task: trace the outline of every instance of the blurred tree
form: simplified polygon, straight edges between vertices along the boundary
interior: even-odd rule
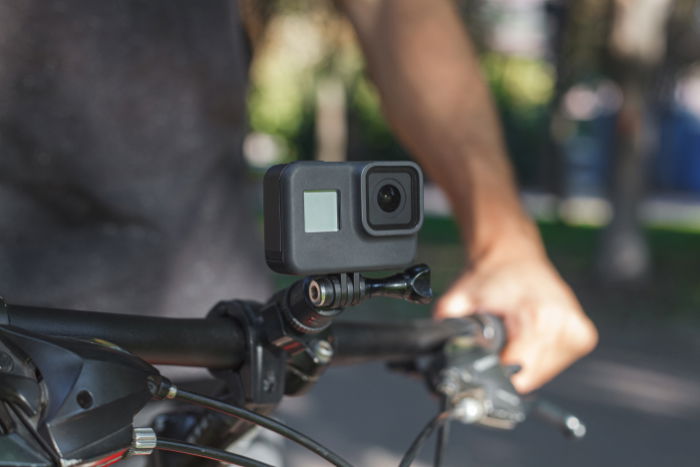
[[[606,73],[615,80],[622,92],[622,105],[616,118],[616,129],[610,186],[610,198],[613,209],[613,216],[602,237],[597,264],[603,281],[615,283],[632,283],[641,281],[648,276],[650,268],[649,249],[641,227],[639,207],[645,192],[648,162],[656,143],[656,128],[653,108],[654,94],[659,68],[663,64],[666,50],[666,28],[673,4],[673,0],[611,0],[611,26],[607,37],[606,64]]]
[[[608,192],[613,208],[613,218],[601,238],[596,262],[603,282],[637,282],[649,274],[650,264],[647,243],[640,225],[639,207],[646,190],[649,160],[657,148],[656,137],[660,110],[670,107],[678,78],[690,65],[700,60],[700,1],[694,0],[550,0],[547,6],[551,22],[551,46],[556,72],[556,82],[550,108],[550,139],[542,161],[541,184],[558,197],[567,196],[565,144],[576,130],[575,124],[564,111],[563,98],[574,85],[602,75],[613,80],[620,90],[622,107],[618,110],[615,120],[615,134],[611,151]]]
[[[670,102],[677,81],[680,75],[690,67],[700,62],[700,0],[675,0],[670,13],[666,35],[666,50],[664,66],[662,77],[662,99]]]
[[[589,76],[600,74],[602,53],[605,48],[605,31],[609,28],[608,0],[549,0],[545,5],[550,21],[550,46],[555,72],[555,83],[549,106],[549,123],[547,144],[542,156],[540,167],[540,185],[555,196],[558,203],[567,195],[566,178],[565,145],[572,133],[574,124],[564,112],[562,101],[566,92],[579,81],[586,80]]]

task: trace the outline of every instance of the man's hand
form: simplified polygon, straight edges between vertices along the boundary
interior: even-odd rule
[[[437,304],[434,312],[438,318],[457,317],[477,312],[489,312],[504,318],[508,334],[508,343],[502,354],[503,363],[522,365],[522,370],[514,376],[513,383],[518,391],[526,393],[536,389],[578,359],[591,351],[597,343],[597,333],[594,326],[584,313],[572,291],[563,281],[540,248],[501,246],[476,260],[453,285]]]

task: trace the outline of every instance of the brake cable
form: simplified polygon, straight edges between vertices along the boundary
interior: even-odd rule
[[[183,442],[165,438],[159,438],[156,443],[155,449],[190,455],[244,467],[274,467],[269,464],[261,462],[245,456],[240,455],[227,451]]]
[[[448,445],[450,424],[449,420],[438,427],[436,436],[436,440],[434,456],[433,467],[441,467]],[[440,411],[447,412],[453,410],[446,396],[442,396],[440,402]]]
[[[206,396],[180,389],[174,385],[166,383],[160,392],[167,399],[180,400],[222,413],[226,415],[242,419],[259,426],[269,429],[306,448],[337,467],[352,467],[351,464],[332,451],[307,436],[280,422],[247,409],[229,404]]]
[[[444,411],[439,413],[429,421],[413,442],[399,464],[399,467],[409,467],[423,446],[435,429],[440,428],[448,421],[451,415],[449,411]]]

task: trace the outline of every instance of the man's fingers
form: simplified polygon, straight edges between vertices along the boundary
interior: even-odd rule
[[[594,348],[597,342],[597,333],[591,322],[580,312],[573,313],[566,313],[567,319],[550,330],[538,331],[536,327],[523,326],[520,332],[509,341],[501,356],[505,364],[517,364],[522,366],[522,370],[514,376],[512,380],[515,387],[521,393],[531,392],[549,381],[578,359],[587,354]]]
[[[434,309],[434,313],[435,317],[441,319],[459,317],[473,313],[475,310],[475,304],[468,293],[463,290],[454,290],[448,292],[439,300]]]
[[[438,318],[450,318],[472,314],[479,311],[493,313],[502,318],[507,328],[508,342],[501,356],[505,364],[519,364],[523,369],[512,379],[519,392],[527,393],[547,382],[579,358],[591,351],[597,342],[597,334],[593,325],[581,308],[573,293],[544,258],[538,256],[507,262],[497,261],[493,263],[484,260],[464,273],[436,305],[434,314]]]
[[[433,309],[433,316],[438,319],[455,318],[475,313],[477,309],[478,305],[472,294],[472,285],[471,274],[467,273],[457,279],[436,303]]]
[[[521,346],[516,343],[511,343],[506,348],[502,354],[502,360],[505,365],[517,365],[521,366],[521,370],[512,377],[512,383],[518,392],[524,394],[531,392],[550,380],[558,373],[557,365],[549,359],[546,355],[531,347]]]

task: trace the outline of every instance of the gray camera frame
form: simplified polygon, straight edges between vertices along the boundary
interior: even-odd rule
[[[402,268],[410,264],[415,258],[417,246],[417,234],[423,223],[423,175],[419,166],[411,161],[361,162],[336,162],[299,161],[294,163],[273,166],[266,172],[263,183],[265,254],[267,264],[274,271],[285,274],[306,275],[340,272],[356,272]],[[412,211],[410,224],[403,228],[378,229],[372,227],[368,221],[368,203],[373,202],[368,197],[367,178],[374,168],[384,172],[411,173],[411,187],[402,187],[411,199],[406,201]],[[304,232],[304,191],[337,191],[339,229],[334,232]]]

